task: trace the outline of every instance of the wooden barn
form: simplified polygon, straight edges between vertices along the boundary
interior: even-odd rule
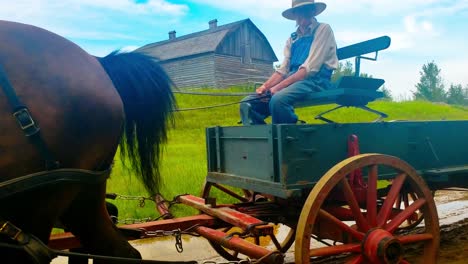
[[[246,19],[228,24],[217,26],[217,19],[209,21],[207,30],[177,37],[175,31],[169,32],[169,39],[144,46],[136,50],[158,58],[165,69],[178,88],[197,87],[208,87],[223,88],[238,84],[251,84],[264,81],[273,73],[273,63],[278,60],[273,50],[265,36],[253,23],[250,19]]]

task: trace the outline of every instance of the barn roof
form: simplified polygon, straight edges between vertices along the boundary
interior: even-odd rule
[[[215,52],[218,46],[229,33],[236,30],[244,23],[251,23],[262,37],[266,38],[260,30],[252,23],[250,19],[246,19],[223,25],[219,25],[214,28],[209,29],[170,39],[145,45],[145,46],[138,48],[137,51],[146,52],[162,61],[178,58],[210,52]]]

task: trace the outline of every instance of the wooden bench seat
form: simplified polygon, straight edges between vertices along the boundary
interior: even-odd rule
[[[335,88],[311,94],[303,101],[295,105],[295,107],[303,107],[327,104],[337,104],[338,106],[319,114],[314,118],[330,123],[335,122],[322,116],[343,107],[356,107],[373,113],[379,116],[375,121],[379,121],[388,116],[385,113],[372,109],[367,106],[368,103],[384,96],[384,93],[377,90],[386,82],[382,79],[360,77],[360,67],[361,59],[372,60],[377,60],[378,51],[383,50],[389,47],[391,41],[388,35],[344,47],[337,50],[338,59],[343,60],[355,57],[355,76],[342,76],[335,84]],[[374,53],[374,57],[366,57],[362,55]]]

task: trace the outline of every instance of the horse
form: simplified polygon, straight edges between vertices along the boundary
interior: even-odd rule
[[[155,59],[144,54],[136,52],[123,53],[115,52],[101,58],[90,55],[77,45],[61,36],[41,28],[16,22],[0,21],[0,158],[0,224],[0,229],[4,231],[10,224],[22,231],[15,234],[29,234],[46,245],[52,229],[58,220],[79,239],[83,247],[93,254],[126,258],[141,259],[140,253],[130,245],[113,224],[105,208],[106,180],[119,145],[123,160],[128,162],[151,195],[158,192],[160,174],[158,165],[163,144],[167,141],[168,130],[174,125],[175,98],[172,92],[173,83]],[[1,263],[39,263],[40,261],[21,251],[0,247]],[[13,237],[0,237],[2,244]]]

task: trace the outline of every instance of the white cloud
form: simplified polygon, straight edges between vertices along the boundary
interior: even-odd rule
[[[138,47],[139,49],[139,46],[135,46],[131,45],[130,46],[126,46],[121,48],[119,51],[124,52],[130,52],[136,50]]]
[[[184,15],[188,10],[187,5],[179,4],[173,4],[165,0],[149,0],[143,3],[135,3],[135,1],[129,0],[81,0],[75,2],[83,6],[93,7],[104,8],[108,10],[117,10],[122,12],[131,13],[143,13],[164,14],[168,14],[176,16]]]
[[[425,7],[440,3],[441,6],[448,5],[447,9],[459,9],[466,5],[467,0],[460,0],[455,3],[451,3],[454,1],[448,0],[396,0],[392,1],[388,0],[325,0],[321,1],[319,0],[316,2],[323,2],[327,4],[327,12],[334,14],[355,14],[356,16],[365,15],[373,15],[384,16],[398,14],[412,10],[420,10]],[[230,1],[208,0],[191,0],[191,2],[204,4],[226,10],[232,10],[256,16],[263,16],[269,13],[269,17],[273,16],[277,17],[283,11],[291,6],[291,0],[240,0]]]
[[[452,59],[446,59],[441,61],[438,65],[441,70],[441,74],[446,83],[445,83],[447,88],[452,84],[461,84],[465,88],[468,84],[468,75],[466,74],[467,60],[468,58],[454,58]]]
[[[290,7],[291,7],[291,0],[229,0],[225,1],[213,0],[191,0],[191,2],[197,3],[204,4],[221,9],[231,11],[235,11],[244,14],[249,17],[255,17],[265,19],[276,19],[280,17],[281,12]]]
[[[189,10],[188,6],[184,4],[173,4],[165,0],[149,0],[144,3],[136,3],[132,0],[82,0],[78,1],[72,0],[16,0],[4,5],[0,9],[0,16],[2,19],[44,26],[48,25],[52,26],[63,21],[71,21],[78,20],[82,21],[97,20],[101,19],[111,13],[125,15],[151,14],[155,16],[168,16],[173,17],[184,16]],[[78,28],[80,25],[74,25]]]
[[[415,89],[415,85],[419,82],[419,72],[422,66],[416,62],[397,60],[392,58],[390,54],[386,56],[381,56],[378,62],[368,62],[368,64],[364,66],[367,73],[372,74],[376,78],[382,78],[386,81],[385,86],[391,91],[393,96],[396,100],[409,99],[412,97],[412,93]]]
[[[423,31],[428,32],[433,32],[434,28],[432,23],[428,21],[422,21],[421,24],[421,29],[422,27]]]
[[[327,4],[327,8],[326,12],[333,14],[355,14],[357,17],[363,14],[380,15],[389,15],[395,13],[401,13],[402,10],[407,10],[436,2],[436,0],[409,0],[405,1],[375,0],[325,0],[321,1],[319,0],[316,2],[323,2]],[[291,0],[240,0],[230,1],[208,0],[191,0],[191,2],[204,4],[226,10],[236,11],[256,17],[267,18],[276,18],[280,17],[281,12],[291,7]]]
[[[174,4],[167,0],[149,0],[143,3],[137,3],[133,0],[21,0],[16,0],[4,5],[0,9],[0,15],[2,19],[34,25],[51,31],[70,39],[79,39],[95,41],[122,42],[127,41],[131,44],[144,39],[154,24],[163,23],[168,23],[186,15],[190,9],[187,4]],[[142,25],[140,30],[131,29],[136,25]]]
[[[417,27],[416,23],[415,18],[414,16],[406,16],[403,20],[403,21],[405,28],[406,32],[411,33],[415,33],[417,31]]]

